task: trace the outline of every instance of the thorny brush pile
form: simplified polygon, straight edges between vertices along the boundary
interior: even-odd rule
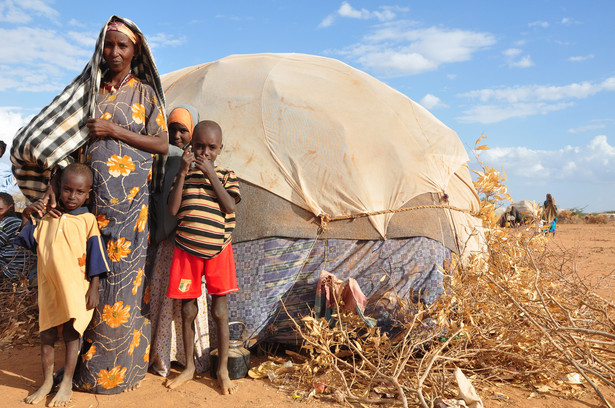
[[[593,389],[606,406],[610,406],[599,387],[615,386],[615,304],[599,296],[579,278],[567,253],[561,249],[548,249],[549,236],[539,233],[535,226],[513,229],[502,229],[497,224],[494,210],[498,202],[510,198],[504,184],[505,174],[484,165],[475,184],[482,201],[480,216],[483,221],[488,254],[474,256],[462,265],[458,259],[447,273],[446,291],[435,305],[425,306],[399,304],[396,330],[390,334],[366,326],[358,316],[338,313],[332,322],[308,316],[294,324],[310,357],[292,373],[277,377],[273,382],[298,394],[358,405],[383,404],[430,407],[440,398],[453,398],[458,392],[453,383],[453,370],[459,366],[479,390],[500,382],[514,383],[531,389],[577,396],[585,389]],[[581,382],[587,387],[572,385]],[[611,279],[612,272],[603,279]]]

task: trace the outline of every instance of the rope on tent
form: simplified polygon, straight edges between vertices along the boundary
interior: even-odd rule
[[[328,223],[334,221],[354,219],[364,217],[378,215],[423,209],[436,208],[448,209],[465,213],[475,216],[479,216],[469,210],[448,205],[436,204],[431,204],[429,205],[425,205],[384,210],[369,212],[365,212],[335,217],[332,217],[327,214],[322,214],[318,216],[320,219],[320,229],[325,232],[328,228]]]

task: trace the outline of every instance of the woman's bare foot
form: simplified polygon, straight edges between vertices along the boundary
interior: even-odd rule
[[[220,369],[217,373],[218,383],[223,395],[228,395],[233,393],[238,389],[238,385],[231,380],[228,374],[228,371],[220,371]]]
[[[63,382],[54,397],[48,405],[50,407],[59,407],[66,406],[69,402],[72,396],[72,382],[67,385]]]
[[[52,381],[46,381],[38,390],[26,397],[25,402],[31,404],[36,404],[43,400],[50,393],[53,383]]]
[[[141,384],[141,381],[139,381],[133,385],[126,388],[123,392],[128,392],[133,391],[139,388]]]
[[[180,386],[189,380],[193,379],[195,371],[195,366],[191,367],[186,367],[178,376],[171,380],[167,380],[165,385],[167,388],[174,389]]]

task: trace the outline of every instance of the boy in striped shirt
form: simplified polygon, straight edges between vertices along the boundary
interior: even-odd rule
[[[167,383],[168,388],[176,388],[193,377],[195,370],[194,359],[189,356],[194,356],[194,321],[198,312],[196,300],[201,294],[201,278],[205,276],[207,291],[212,297],[212,316],[216,325],[219,357],[217,371],[218,382],[224,395],[233,393],[237,387],[230,379],[227,367],[229,343],[228,309],[225,295],[237,291],[235,266],[231,244],[231,235],[235,225],[235,206],[240,200],[238,181],[232,170],[215,167],[215,161],[222,148],[222,130],[215,121],[200,121],[194,129],[192,141],[183,154],[181,164],[168,199],[168,207],[171,215],[177,215],[176,247],[172,259],[167,296],[176,299],[182,299],[182,330],[187,363],[183,373]]]

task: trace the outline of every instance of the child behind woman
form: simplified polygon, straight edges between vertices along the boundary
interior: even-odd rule
[[[65,372],[58,391],[48,406],[62,406],[68,403],[72,395],[72,381],[79,351],[79,340],[93,316],[93,309],[99,302],[99,280],[101,275],[109,271],[109,259],[98,226],[96,217],[83,206],[91,191],[92,174],[89,168],[82,164],[75,163],[66,167],[61,177],[59,201],[62,215],[57,218],[47,214],[35,225],[31,223],[26,224],[14,242],[38,253],[38,291],[39,325],[41,344],[41,354],[44,378],[43,385],[35,392],[26,398],[26,402],[33,404],[40,402],[50,393],[53,383],[54,357],[54,344],[60,330],[66,346],[65,355]],[[26,208],[23,213],[24,218],[30,216],[35,212],[42,216],[45,209],[44,203],[39,200]]]

